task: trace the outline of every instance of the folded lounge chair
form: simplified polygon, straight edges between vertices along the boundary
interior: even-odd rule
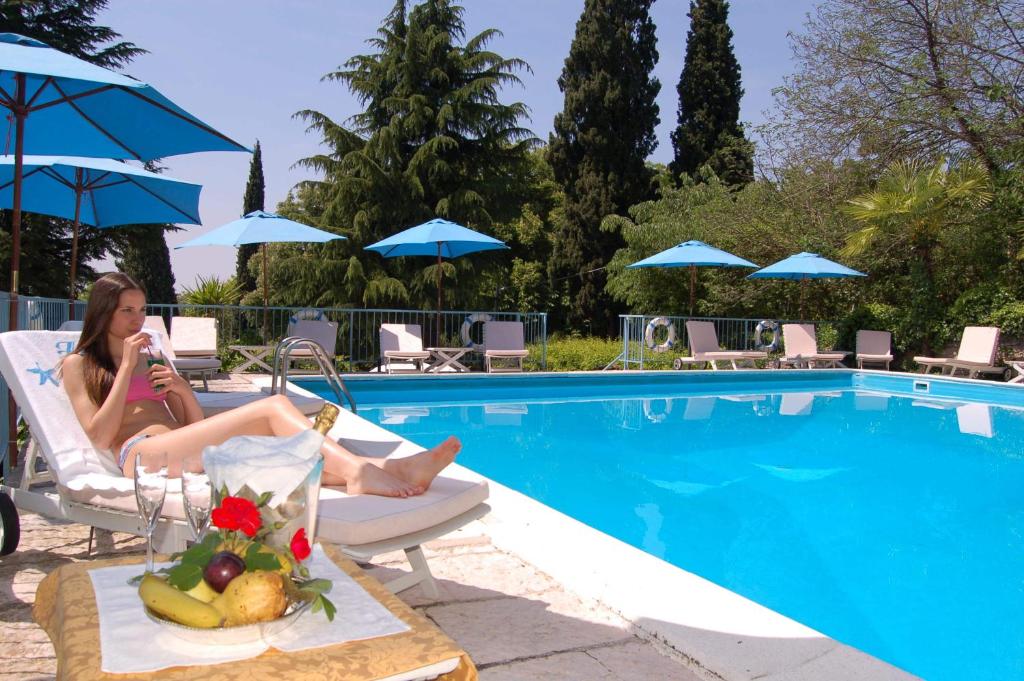
[[[196,374],[202,381],[204,390],[209,391],[208,379],[221,369],[220,359],[216,355],[216,332],[214,326],[213,337],[213,356],[197,356],[179,357],[170,339],[162,317],[158,315],[154,315],[145,317],[144,328],[157,333],[159,349],[173,364],[178,373],[190,379]],[[191,340],[185,344],[189,347],[196,347]],[[178,339],[185,340],[185,335],[181,334]],[[216,321],[209,317],[210,322]],[[189,319],[187,318],[173,318],[177,319]]]
[[[893,357],[891,353],[891,333],[886,331],[859,330],[856,335],[856,358],[859,369],[863,369],[865,363],[874,364],[882,364],[885,370],[888,370]]]
[[[523,323],[515,321],[486,321],[484,325],[484,358],[486,371],[490,373],[505,372],[523,372],[523,361],[529,354],[525,347]],[[510,360],[510,364],[502,366],[494,360]]]
[[[939,372],[954,375],[957,370],[964,370],[969,378],[975,378],[982,374],[1006,374],[1008,369],[996,365],[998,357],[1000,331],[999,327],[965,327],[965,328],[957,354],[954,358],[915,357],[914,361],[922,367],[922,373],[928,374],[934,366],[939,368]]]
[[[745,363],[751,368],[756,368],[756,359],[767,359],[767,353],[756,351],[724,351],[720,349],[714,324],[706,321],[686,321],[687,334],[691,356],[687,357],[677,358],[676,363],[678,369],[684,364],[701,364],[714,370],[718,370],[718,362],[728,362],[733,370],[738,369],[737,362]]]
[[[111,452],[95,450],[80,426],[56,374],[57,363],[76,345],[77,332],[16,331],[0,334],[0,372],[12,390],[31,433],[28,453],[21,465],[20,486],[0,485],[0,492],[10,496],[18,508],[103,529],[143,535],[131,480],[122,475]],[[422,582],[427,595],[436,595],[436,587],[419,545],[482,516],[489,509],[483,502],[489,494],[486,481],[458,466],[450,466],[423,495],[407,499],[346,495],[341,488],[322,488],[318,509],[318,539],[339,545],[348,555],[363,561],[385,552],[403,548],[414,570],[386,585],[395,592]],[[418,447],[343,409],[330,435],[357,454],[376,457],[401,457],[420,451]],[[180,551],[191,537],[185,522],[179,486],[171,480],[156,534],[156,550],[164,552]],[[49,470],[37,474],[36,463],[41,455]]]
[[[818,365],[825,367],[843,367],[842,360],[850,353],[841,351],[821,353],[817,347],[815,327],[811,324],[782,324],[785,354],[780,360],[780,366],[788,365],[798,367],[814,368]]]
[[[422,372],[426,369],[427,361],[430,357],[430,352],[423,349],[421,325],[416,324],[382,324],[379,331],[379,338],[382,363],[384,371],[390,374],[402,372]]]

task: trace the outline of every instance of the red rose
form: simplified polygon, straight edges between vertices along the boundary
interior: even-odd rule
[[[306,559],[311,553],[311,548],[307,540],[304,528],[300,528],[294,535],[290,543],[290,549],[295,558],[300,562]]]
[[[215,526],[224,530],[238,530],[244,533],[247,537],[252,538],[260,528],[262,524],[259,511],[255,504],[249,500],[239,497],[228,496],[223,499],[220,506],[212,511],[212,521]]]

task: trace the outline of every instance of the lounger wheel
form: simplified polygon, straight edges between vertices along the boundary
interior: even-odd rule
[[[17,510],[12,500],[4,493],[0,492],[0,528],[0,556],[7,555],[15,551],[20,540],[20,523]]]
[[[676,370],[681,370],[683,367],[683,363],[681,358],[676,358],[673,362],[673,368]]]

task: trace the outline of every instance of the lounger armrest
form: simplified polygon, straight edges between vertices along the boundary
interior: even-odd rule
[[[933,357],[915,356],[913,359],[915,363],[922,364],[938,365],[939,364],[947,364],[953,361],[953,358],[943,357]]]
[[[879,354],[857,353],[856,358],[860,360],[880,360],[878,361],[886,360],[891,361],[894,357],[890,354]]]
[[[485,357],[496,357],[503,358],[526,357],[530,354],[528,350],[485,350]]]

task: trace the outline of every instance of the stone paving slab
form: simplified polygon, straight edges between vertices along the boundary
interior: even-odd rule
[[[480,673],[481,681],[520,681],[527,679],[538,681],[572,681],[578,679],[591,679],[595,681],[624,681],[641,678],[653,681],[703,681],[701,678],[658,653],[649,645],[634,640],[576,652],[560,653],[524,661],[484,668]]]

